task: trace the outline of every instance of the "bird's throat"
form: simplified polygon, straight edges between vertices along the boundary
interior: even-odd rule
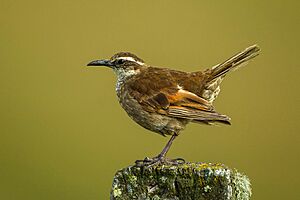
[[[117,76],[116,91],[118,96],[119,96],[122,85],[123,87],[124,82],[125,82],[129,79],[134,75],[138,75],[136,74],[140,73],[140,70],[131,70],[125,69],[127,70],[121,69],[114,69],[114,71]]]

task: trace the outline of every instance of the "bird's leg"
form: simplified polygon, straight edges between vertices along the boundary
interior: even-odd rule
[[[173,142],[177,136],[177,134],[173,134],[168,142],[159,155],[153,158],[148,158],[148,157],[143,160],[138,160],[134,163],[139,166],[150,166],[159,163],[164,163],[177,164],[184,163],[184,160],[180,158],[178,159],[174,159],[170,160],[165,158],[167,153],[169,150]]]
[[[156,157],[161,159],[165,158],[165,157],[171,146],[173,142],[177,136],[176,134],[173,134],[170,139],[166,145],[163,149],[161,153],[157,156]]]

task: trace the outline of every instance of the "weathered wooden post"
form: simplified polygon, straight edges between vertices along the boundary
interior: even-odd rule
[[[231,169],[222,164],[200,163],[183,163],[185,164],[173,165],[163,164],[146,167],[130,166],[120,170],[116,173],[113,182],[111,192],[111,200],[128,200],[135,199],[140,200],[144,199],[149,200],[224,200],[250,200],[251,192],[250,182],[246,175],[242,174],[235,169]]]

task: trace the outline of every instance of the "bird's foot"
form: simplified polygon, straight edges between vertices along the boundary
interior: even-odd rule
[[[154,165],[163,164],[175,165],[184,164],[185,162],[185,160],[181,158],[171,159],[169,159],[164,156],[158,155],[158,156],[151,158],[147,157],[143,160],[136,160],[135,162],[136,166],[143,167],[150,167]]]

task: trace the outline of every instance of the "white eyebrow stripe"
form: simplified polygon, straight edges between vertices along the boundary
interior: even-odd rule
[[[119,57],[116,59],[121,59],[130,61],[138,63],[140,65],[144,65],[144,63],[139,61],[136,61],[134,58],[130,57]]]

